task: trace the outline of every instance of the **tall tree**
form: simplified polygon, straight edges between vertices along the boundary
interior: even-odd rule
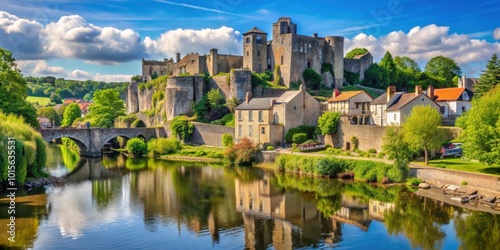
[[[475,159],[487,164],[495,164],[500,166],[500,85],[498,85],[486,93],[480,98],[475,98],[471,109],[457,121],[457,124],[464,129],[461,136],[463,141],[464,154],[471,159]]]
[[[214,109],[221,109],[223,106],[224,108],[225,99],[223,95],[219,89],[213,89],[209,91],[208,91],[206,95],[211,108]]]
[[[120,99],[120,94],[118,91],[111,89],[104,90],[99,90],[94,93],[93,102],[94,102],[90,107],[90,111],[89,116],[93,119],[94,123],[93,125],[99,127],[113,127],[115,119],[120,116],[125,115],[125,106],[124,101]]]
[[[383,139],[383,143],[382,147],[383,151],[387,154],[388,158],[394,160],[394,164],[403,174],[405,179],[408,175],[409,171],[408,166],[413,156],[413,151],[408,143],[404,141],[404,138],[400,127],[393,126],[389,126],[386,130]]]
[[[394,58],[394,62],[396,65],[400,70],[404,71],[408,69],[413,73],[417,73],[422,71],[421,70],[417,62],[410,58],[406,56],[397,56]]]
[[[81,110],[78,104],[75,103],[71,103],[65,108],[63,116],[62,126],[70,126],[73,124],[74,120],[81,117]]]
[[[441,114],[434,108],[430,106],[415,106],[412,110],[410,116],[407,117],[405,122],[402,127],[402,133],[405,142],[409,144],[412,149],[416,151],[420,150],[424,150],[425,158],[425,164],[428,165],[428,151],[439,148],[443,141],[444,135],[443,131],[439,127],[441,124]]]
[[[39,109],[38,109],[37,113],[39,117],[44,117],[50,120],[56,126],[60,126],[61,124],[61,117],[57,114],[56,110],[52,107],[43,107]]]
[[[425,72],[432,76],[442,77],[442,78],[446,79],[447,86],[453,86],[453,78],[456,76],[460,76],[462,72],[460,67],[458,65],[453,59],[442,56],[436,56],[427,63],[425,67]]]
[[[27,94],[27,84],[20,71],[16,67],[15,60],[12,56],[11,52],[0,47],[0,111],[9,114],[15,114],[20,116],[30,125],[35,128],[40,127],[37,120],[36,109],[26,100]]]
[[[370,87],[379,88],[384,89],[388,87],[390,83],[389,78],[389,72],[383,67],[376,63],[374,63],[366,70],[364,74],[364,78],[362,82],[362,85]]]
[[[488,62],[486,66],[486,70],[483,70],[477,83],[474,88],[476,97],[479,97],[490,90],[491,89],[500,84],[500,61],[497,56],[497,54],[494,54]]]
[[[398,70],[391,54],[389,51],[387,51],[384,56],[381,60],[380,62],[380,66],[386,69],[389,75],[389,83],[390,85],[394,85],[398,84],[399,80],[398,78],[399,74],[398,75]]]

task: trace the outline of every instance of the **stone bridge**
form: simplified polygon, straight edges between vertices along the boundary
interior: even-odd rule
[[[73,140],[79,146],[79,153],[81,156],[92,157],[101,157],[101,150],[104,145],[111,140],[119,136],[127,138],[141,137],[148,141],[152,138],[167,137],[163,128],[92,128],[88,129],[68,128],[62,128],[60,129],[44,129],[40,130],[43,139],[47,142],[65,137]]]

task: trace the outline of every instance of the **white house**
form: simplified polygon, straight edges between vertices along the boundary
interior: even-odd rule
[[[444,120],[455,121],[456,117],[460,116],[471,108],[471,100],[473,96],[473,92],[466,88],[461,87],[453,88],[433,89],[430,87],[427,93],[435,102],[441,106],[441,110],[442,116]]]

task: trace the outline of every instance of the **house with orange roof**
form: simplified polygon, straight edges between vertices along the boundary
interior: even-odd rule
[[[471,108],[471,100],[473,96],[473,92],[465,87],[434,89],[430,86],[428,92],[427,90],[427,95],[431,98],[438,104],[441,106],[441,113],[444,121],[453,122],[455,121],[457,116],[460,116]]]
[[[343,115],[355,115],[370,114],[370,104],[373,100],[373,98],[363,90],[355,91],[345,91],[341,92],[337,89],[335,89],[331,98],[327,100],[328,105],[327,108],[328,111],[332,111],[339,112]]]
[[[81,116],[84,117],[89,113],[89,108],[92,103],[92,102],[83,101],[77,104],[79,105],[81,112]]]

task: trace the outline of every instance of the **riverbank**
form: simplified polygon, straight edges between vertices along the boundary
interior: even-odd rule
[[[52,176],[48,177],[43,177],[31,179],[26,181],[24,185],[25,188],[27,189],[41,187],[48,185],[61,186],[65,185],[66,181],[64,177],[59,177]]]

